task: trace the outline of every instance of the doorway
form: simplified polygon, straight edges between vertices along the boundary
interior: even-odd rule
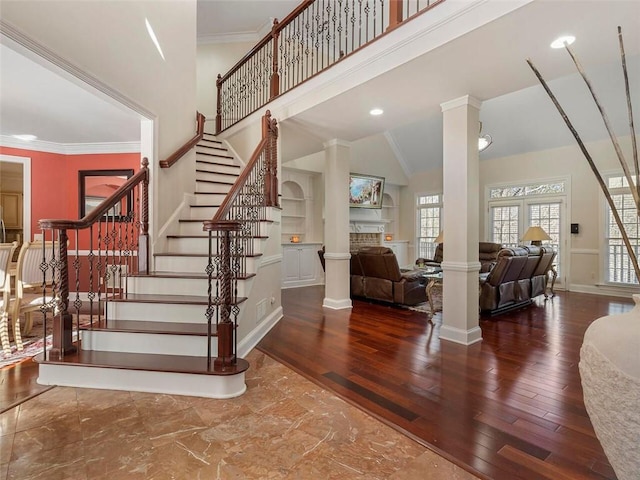
[[[27,157],[20,157],[0,154],[0,221],[0,241],[5,242],[17,241],[20,246],[26,240],[31,240],[31,159]]]

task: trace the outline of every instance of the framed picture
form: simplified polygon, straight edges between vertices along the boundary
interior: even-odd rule
[[[110,196],[131,177],[134,173],[133,169],[122,169],[118,170],[79,170],[79,217],[83,218]],[[121,201],[117,203],[105,214],[104,219],[119,221],[129,216],[133,209],[133,197],[130,191]]]
[[[353,208],[373,208],[378,209],[382,207],[382,202],[385,178],[376,176],[351,173],[349,184],[349,206]]]

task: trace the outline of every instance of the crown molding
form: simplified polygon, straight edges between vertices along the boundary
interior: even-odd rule
[[[122,142],[100,143],[58,143],[39,140],[31,141],[24,141],[5,135],[0,135],[0,146],[27,150],[36,151],[66,155],[124,153],[137,153],[141,151],[140,142]]]
[[[257,32],[234,32],[236,33],[213,34],[201,35],[197,37],[197,44],[200,45],[234,43],[258,42],[260,38]]]

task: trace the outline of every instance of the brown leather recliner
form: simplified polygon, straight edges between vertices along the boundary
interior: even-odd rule
[[[549,247],[527,246],[501,249],[495,266],[481,285],[479,301],[481,312],[494,314],[531,304],[534,297],[545,293],[548,273],[555,257],[555,252]]]
[[[485,273],[490,271],[497,260],[498,253],[501,249],[502,245],[498,243],[488,242],[479,242],[479,261],[481,265],[480,269],[480,273]],[[439,243],[436,248],[433,259],[418,258],[415,265],[422,264],[428,267],[437,266],[439,267],[443,259],[443,243]]]
[[[500,250],[496,264],[480,287],[480,295],[479,299],[481,311],[488,311],[494,313],[499,310],[503,310],[507,308],[514,307],[520,302],[518,290],[518,281],[528,259],[528,251],[520,247],[515,247],[511,248],[504,248]]]
[[[352,295],[383,301],[408,305],[414,305],[426,301],[425,280],[421,271],[401,272],[395,254],[389,247],[363,247],[354,256],[352,252]],[[361,269],[363,290],[362,295],[356,294],[358,283],[354,284],[354,259],[357,259]]]

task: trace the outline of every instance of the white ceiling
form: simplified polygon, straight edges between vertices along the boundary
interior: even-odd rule
[[[558,34],[571,31],[578,39],[574,48],[599,92],[611,118],[624,130],[626,123],[626,106],[621,85],[616,26],[622,25],[634,96],[634,110],[640,113],[640,1],[557,1],[537,0],[514,12],[442,46],[433,51],[306,111],[285,123],[283,132],[297,130],[305,145],[287,141],[288,156],[299,155],[321,147],[323,140],[332,136],[352,140],[385,133],[392,140],[408,172],[415,172],[440,166],[442,154],[442,133],[440,103],[469,93],[484,101],[481,116],[483,131],[493,137],[494,143],[480,158],[493,158],[568,144],[573,141],[524,60],[530,56],[547,79],[557,79],[551,85],[586,139],[604,138],[604,130],[566,52],[550,50],[547,45]],[[60,143],[98,143],[139,141],[139,116],[105,102],[7,48],[0,45],[0,134],[33,133],[43,140]],[[257,37],[274,17],[282,19],[299,1],[198,0],[198,37],[205,40]],[[386,109],[383,118],[371,119],[366,113],[373,103]]]

